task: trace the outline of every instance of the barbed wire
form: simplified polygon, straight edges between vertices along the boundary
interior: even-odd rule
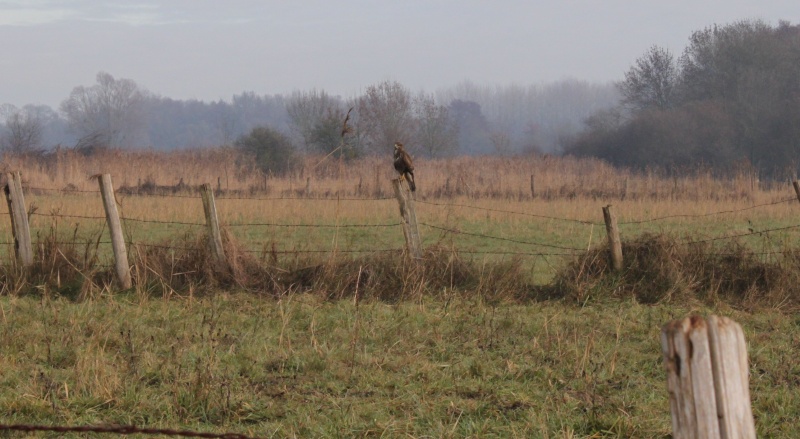
[[[658,221],[666,219],[679,218],[696,218],[741,212],[751,210],[762,207],[780,204],[796,200],[797,200],[796,196],[772,202],[755,205],[744,208],[738,209],[725,210],[701,214],[676,214],[642,220],[621,222],[620,221],[619,225],[641,224]]]
[[[98,190],[90,190],[68,189],[57,189],[51,188],[29,187],[25,187],[28,191],[51,192],[59,192],[68,194],[73,193],[94,193],[96,194],[101,192]]]
[[[419,224],[428,227],[452,233],[485,238],[499,240],[521,244],[539,246],[574,251],[579,251],[584,250],[581,248],[577,248],[561,246],[556,245],[530,241],[525,241],[508,238],[469,232],[465,232],[460,230],[452,229],[420,222]]]
[[[155,435],[188,437],[199,438],[222,439],[258,439],[257,437],[253,437],[237,433],[206,433],[187,430],[181,430],[138,427],[134,425],[108,426],[101,425],[89,426],[54,426],[19,424],[0,424],[0,431],[39,432],[68,433],[111,433],[121,435],[130,435],[134,434]]]
[[[586,225],[603,225],[603,223],[593,222],[591,221],[568,218],[557,217],[530,213],[526,212],[513,211],[498,209],[488,208],[477,206],[452,203],[438,203],[421,200],[417,200],[418,203],[436,206],[456,207],[469,208],[479,210],[501,213],[521,215],[539,218],[578,223]]]
[[[271,223],[250,223],[228,224],[225,226],[230,227],[238,227],[261,226],[290,227],[324,228],[369,228],[392,227],[399,226],[403,223],[397,222],[396,223],[376,224],[301,224]]]
[[[405,250],[402,248],[389,248],[387,249],[319,249],[297,250],[277,250],[273,251],[269,249],[263,249],[259,250],[247,249],[241,251],[248,253],[260,253],[269,254],[273,253],[278,254],[289,254],[312,253],[377,253],[400,252]]]
[[[152,220],[136,218],[124,217],[119,217],[123,221],[127,221],[145,223],[164,224],[173,225],[196,226],[205,226],[205,223],[193,222],[171,221],[156,220]]]
[[[216,197],[216,200],[253,200],[264,201],[287,200],[319,201],[382,201],[396,199],[392,196],[368,197],[319,197],[297,196],[262,197],[247,197],[227,196],[223,194]]]
[[[37,216],[49,217],[72,218],[85,219],[98,220],[106,220],[106,216],[99,216],[79,215],[73,214],[49,213],[31,212],[30,215]]]
[[[742,237],[757,235],[778,231],[782,231],[796,229],[800,228],[800,224],[796,225],[788,226],[759,230],[752,230],[748,232],[744,233],[737,234],[725,236],[721,236],[710,238],[698,240],[685,240],[684,243],[691,244],[711,242],[723,240],[730,240]]]
[[[486,255],[498,255],[521,256],[535,256],[539,257],[552,256],[573,256],[575,253],[548,253],[526,252],[493,251],[483,251],[465,250],[457,249],[456,252],[459,253],[471,254]]]

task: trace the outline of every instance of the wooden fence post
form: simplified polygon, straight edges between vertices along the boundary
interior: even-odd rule
[[[797,197],[800,202],[800,182],[797,181],[799,180],[794,180],[792,183]]]
[[[4,189],[11,219],[12,231],[14,239],[14,244],[15,254],[24,267],[30,266],[33,262],[33,253],[28,218],[21,183],[21,176],[19,172],[7,173],[8,182]]]
[[[205,183],[201,187],[201,193],[208,232],[209,242],[209,247],[217,263],[221,264],[225,264],[226,260],[222,242],[218,218],[213,191],[210,184]]]
[[[747,348],[741,326],[728,318],[711,316],[706,320],[697,316],[670,322],[662,328],[661,336],[662,350],[666,372],[674,439],[755,439],[756,435],[749,396]]]
[[[602,208],[609,242],[611,260],[614,271],[618,271],[622,269],[623,265],[623,258],[622,249],[616,217],[612,210],[612,205],[607,206]]]
[[[115,270],[122,289],[128,289],[132,287],[132,284],[125,242],[116,204],[116,199],[110,174],[100,174],[98,178],[101,195],[111,238],[113,252],[115,260]]]
[[[535,198],[535,178],[534,174],[531,174],[530,177],[530,187],[531,197],[532,199]]]
[[[407,188],[407,185],[402,185],[401,180],[398,178],[391,181],[393,185],[396,197],[398,201],[401,215],[403,231],[407,248],[411,256],[416,259],[421,259],[422,255],[421,246],[421,240],[419,232],[413,200]]]

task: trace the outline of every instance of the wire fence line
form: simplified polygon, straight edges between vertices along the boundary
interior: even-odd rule
[[[50,426],[29,424],[0,424],[0,431],[12,431],[32,433],[37,432],[62,433],[108,433],[120,435],[131,435],[135,434],[186,437],[197,438],[222,439],[258,439],[257,437],[253,437],[238,433],[209,433],[184,430],[139,427],[134,425],[107,426],[103,425],[73,426],[55,425]]]
[[[641,224],[669,219],[680,218],[699,218],[719,215],[737,213],[751,210],[763,207],[786,203],[797,200],[797,197],[793,197],[771,202],[751,206],[739,209],[724,210],[701,214],[676,214],[663,216],[649,219],[632,221],[620,222],[619,225],[634,225]]]
[[[450,233],[477,237],[496,240],[500,240],[520,244],[530,245],[575,251],[581,251],[584,249],[578,248],[561,246],[557,245],[538,242],[518,240],[516,239],[501,237],[463,231],[429,224],[421,222],[420,225]]]
[[[487,208],[478,206],[452,203],[442,203],[430,202],[422,200],[416,200],[418,203],[435,206],[446,207],[458,207],[491,212],[519,215],[566,222],[572,222],[587,225],[602,225],[604,224],[590,221],[571,218],[557,217],[526,212],[512,211],[499,209]]]
[[[516,249],[489,251],[482,251],[466,248],[458,250],[466,254],[536,256],[569,256],[587,249],[582,248],[467,231],[429,223],[419,222],[423,226],[450,234],[511,243],[519,245],[550,248],[565,251],[549,253]],[[257,227],[269,227],[311,229],[354,229],[389,228],[403,226],[402,222],[366,224],[351,223],[339,224],[301,224],[257,221],[229,223],[226,227],[238,229]],[[515,215],[601,227],[604,223],[579,219],[456,203],[446,203],[423,200],[414,200],[418,203],[431,206],[447,208],[452,207],[464,209]],[[777,200],[736,209],[729,209],[698,214],[676,214],[638,220],[624,221],[618,224],[628,226],[637,225],[678,218],[700,218],[744,212],[794,201],[797,197],[787,197]],[[224,195],[217,200],[273,201],[278,200],[293,200],[305,202],[332,201],[382,201],[394,199],[394,197],[329,197],[285,196],[269,197]],[[746,233],[727,234],[699,239],[685,239],[681,241],[688,244],[730,240],[773,232],[794,230],[800,228],[800,224],[761,230],[752,230]],[[279,254],[304,253],[329,253],[335,251],[342,253],[361,253],[395,251],[399,249],[323,249],[315,248],[303,250],[254,250],[252,247],[245,252],[256,253],[269,252]],[[137,217],[121,216],[120,220],[127,223],[158,224],[176,226],[203,227],[207,225],[203,222],[150,219]],[[49,213],[31,211],[28,216],[105,221],[107,216],[95,215],[66,214],[56,211]],[[28,187],[29,191],[68,194],[100,194],[98,190],[53,189],[34,187]],[[130,241],[128,245],[179,250],[191,250],[191,248],[161,243]],[[144,193],[131,193],[126,195],[137,197],[189,198],[198,199],[200,195]],[[97,244],[110,244],[106,241],[91,241]],[[0,245],[12,245],[12,242],[0,242]],[[69,242],[74,245],[78,242]]]

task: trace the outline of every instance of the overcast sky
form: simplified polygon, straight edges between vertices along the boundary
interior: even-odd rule
[[[396,80],[413,90],[432,91],[467,80],[480,84],[534,84],[569,78],[601,82],[617,80],[648,47],[655,44],[669,48],[678,56],[694,30],[744,19],[761,19],[775,25],[779,20],[800,23],[799,0],[685,0],[519,1],[417,0],[395,1],[365,0],[312,1],[184,0],[155,1],[41,0],[0,0],[0,103],[59,105],[76,85],[94,85],[97,72],[105,71],[117,78],[129,78],[153,93],[178,99],[225,100],[246,90],[265,95],[318,88],[347,97],[360,93],[366,86],[385,80]]]

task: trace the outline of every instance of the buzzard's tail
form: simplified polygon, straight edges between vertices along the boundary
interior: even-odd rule
[[[407,174],[409,178],[407,178],[409,186],[412,192],[414,192],[416,189],[413,172],[407,172]]]

